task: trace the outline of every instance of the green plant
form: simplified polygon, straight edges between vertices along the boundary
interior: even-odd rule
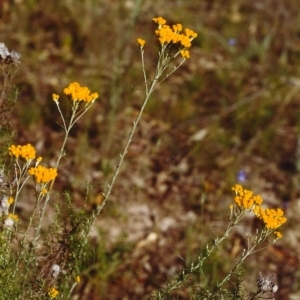
[[[242,290],[240,271],[246,259],[253,254],[263,250],[268,246],[274,244],[278,239],[282,237],[281,233],[276,229],[286,222],[282,209],[265,209],[261,207],[263,200],[259,195],[253,195],[252,191],[244,189],[241,185],[235,185],[232,189],[235,194],[234,204],[230,204],[230,213],[228,226],[224,234],[220,237],[215,238],[211,244],[207,243],[205,247],[199,252],[197,260],[192,262],[172,279],[168,283],[165,288],[158,291],[155,296],[156,299],[163,299],[172,297],[172,292],[180,288],[188,279],[191,275],[197,273],[202,270],[203,266],[206,261],[218,247],[222,243],[228,238],[230,233],[251,211],[256,217],[262,221],[263,227],[257,231],[253,237],[247,236],[248,243],[247,247],[243,252],[240,258],[230,272],[224,277],[222,281],[218,282],[212,287],[207,287],[200,289],[200,299],[220,299],[221,295],[225,299],[258,299],[266,293],[272,294],[276,292],[278,287],[273,280],[267,287],[262,284],[268,279],[258,281],[258,288],[256,292],[249,295],[245,292],[241,293],[236,291]],[[236,275],[238,275],[238,280],[232,284],[233,288],[223,287]],[[273,233],[276,238],[269,240]]]
[[[77,209],[72,202],[72,195],[65,191],[63,203],[56,203],[53,199],[56,178],[59,174],[60,163],[66,152],[66,145],[73,127],[88,111],[98,97],[98,93],[91,93],[89,89],[81,86],[76,82],[70,84],[64,91],[70,103],[71,114],[68,120],[60,106],[59,96],[53,93],[53,99],[61,117],[61,126],[64,136],[58,155],[52,167],[48,168],[41,165],[42,158],[36,156],[36,150],[31,144],[23,145],[11,145],[8,150],[14,161],[14,178],[9,178],[2,170],[1,227],[1,244],[0,248],[2,273],[0,275],[0,281],[3,287],[1,296],[12,299],[69,299],[80,280],[80,275],[83,270],[88,257],[88,234],[95,221],[100,215],[112,192],[127,153],[146,106],[155,88],[181,67],[190,56],[189,50],[192,41],[197,35],[193,30],[182,28],[181,23],[169,27],[162,17],[152,19],[158,28],[155,32],[159,46],[158,58],[154,74],[150,77],[146,70],[144,53],[145,39],[137,39],[141,52],[142,69],[144,80],[144,99],[118,163],[108,187],[94,209]],[[265,293],[276,293],[274,282],[261,276],[257,292],[248,295],[242,286],[243,275],[242,268],[246,258],[264,248],[258,248],[265,243],[270,235],[274,233],[276,237],[271,243],[275,242],[282,235],[275,230],[286,221],[282,211],[261,208],[262,199],[239,186],[234,186],[235,204],[229,207],[231,213],[227,229],[223,236],[216,238],[201,251],[196,262],[192,262],[165,286],[157,291],[154,297],[160,299],[176,297],[174,292],[188,282],[189,276],[201,270],[205,262],[219,245],[227,238],[232,230],[248,213],[253,212],[264,224],[252,240],[248,236],[248,247],[231,271],[223,280],[212,287],[194,286],[197,299],[218,299],[222,296],[226,299],[254,299]],[[27,215],[21,217],[17,215],[17,204],[24,199],[22,194],[24,187],[32,179],[34,199],[33,208]],[[46,217],[51,202],[57,204],[52,206],[52,221],[50,227],[45,224]],[[231,289],[226,286],[235,274],[238,278]]]
[[[10,283],[14,286],[8,285],[7,289],[3,291],[4,295],[16,299],[43,297],[57,298],[58,292],[56,288],[56,281],[61,268],[65,269],[66,275],[60,275],[62,282],[60,291],[61,297],[68,297],[79,280],[79,267],[84,260],[87,234],[90,228],[90,216],[85,212],[76,212],[71,203],[71,196],[65,193],[65,204],[57,207],[55,220],[47,235],[42,232],[45,215],[49,203],[54,182],[58,174],[57,169],[62,158],[65,154],[65,147],[70,131],[74,125],[91,107],[98,96],[98,93],[90,93],[89,89],[81,86],[77,83],[71,83],[64,91],[70,101],[71,113],[70,120],[66,120],[60,108],[58,95],[53,94],[53,99],[56,104],[62,119],[62,127],[64,131],[64,138],[57,159],[53,168],[48,168],[41,165],[42,157],[36,157],[36,151],[31,144],[23,145],[10,145],[9,152],[14,159],[15,167],[14,178],[12,182],[6,179],[4,175],[3,186],[4,192],[1,199],[3,233],[8,240],[2,251],[9,254],[3,264],[12,264],[16,267],[10,274]],[[33,209],[27,217],[28,221],[27,225],[20,224],[16,211],[16,206],[22,197],[22,190],[30,178],[33,178],[35,200]],[[39,256],[44,256],[42,247],[48,247],[48,252],[46,256],[48,260],[46,264],[39,264],[37,260]],[[17,246],[16,257],[10,248],[13,241]],[[11,213],[8,213],[9,207],[13,202]],[[7,277],[2,277],[0,281],[5,282]],[[36,278],[34,284],[32,275]]]

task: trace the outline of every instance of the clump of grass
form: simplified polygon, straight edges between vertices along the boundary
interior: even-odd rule
[[[1,297],[12,299],[69,299],[80,280],[80,276],[88,257],[88,234],[95,221],[100,215],[110,197],[127,153],[143,114],[144,110],[157,86],[179,69],[190,56],[189,49],[197,35],[193,30],[183,28],[181,24],[169,26],[161,16],[152,19],[157,27],[155,33],[159,47],[158,58],[154,75],[150,77],[145,67],[145,53],[146,41],[141,38],[136,39],[141,53],[142,70],[144,81],[144,96],[143,103],[138,113],[111,180],[98,203],[91,209],[78,209],[74,206],[71,193],[60,191],[63,202],[56,205],[55,209],[50,212],[50,204],[54,202],[55,181],[60,172],[61,160],[66,154],[66,147],[71,131],[75,125],[92,107],[98,97],[98,93],[93,93],[86,87],[74,82],[64,89],[64,93],[69,102],[70,117],[66,118],[66,114],[61,108],[59,95],[53,93],[52,98],[55,103],[61,119],[60,125],[64,134],[60,148],[52,166],[48,167],[31,144],[21,145],[10,145],[8,151],[14,162],[13,179],[2,170],[0,175],[2,187],[0,206],[1,227],[0,234],[0,265],[3,270],[0,274],[1,290]],[[219,282],[212,286],[201,286],[201,282],[191,288],[198,299],[256,299],[267,292],[271,298],[278,288],[273,279],[259,275],[257,292],[247,293],[242,284],[245,275],[242,271],[245,260],[251,255],[264,249],[266,245],[275,243],[282,235],[277,230],[286,220],[281,209],[266,209],[262,207],[262,198],[236,184],[233,188],[235,194],[234,203],[230,205],[230,214],[227,228],[221,237],[214,238],[212,243],[208,243],[198,254],[197,260],[191,262],[162,288],[155,293],[154,298],[161,299],[176,297],[176,291],[189,282],[189,277],[202,270],[203,265],[220,244],[226,240],[231,232],[249,213],[253,213],[264,224],[252,238],[248,236],[248,246],[230,272]],[[17,211],[18,203],[24,201],[23,189],[30,181],[33,188],[31,196],[34,200],[34,205],[27,215],[19,216]],[[47,226],[45,221],[47,213],[51,214],[52,223]],[[228,285],[236,275],[237,279],[230,288]],[[7,96],[7,89],[5,84],[2,95]],[[269,241],[268,240],[272,233],[276,237]],[[6,70],[7,78],[12,79]]]

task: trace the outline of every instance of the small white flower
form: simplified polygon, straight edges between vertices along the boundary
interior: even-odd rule
[[[53,277],[54,278],[55,278],[59,275],[60,271],[60,266],[56,264],[54,264],[51,269],[51,273]]]
[[[277,292],[278,288],[279,287],[275,284],[272,288],[272,292],[275,293]]]
[[[6,195],[2,195],[2,197],[0,197],[0,218],[3,214],[6,215],[8,214],[9,205],[8,201],[9,197]]]
[[[15,222],[13,218],[9,217],[4,221],[4,226],[8,227],[12,227],[13,226]]]
[[[259,277],[258,275],[257,282],[258,290],[264,294],[265,293],[276,293],[278,289],[278,287],[276,283],[275,282],[275,274],[274,274],[270,277],[263,277],[261,272],[259,272]]]

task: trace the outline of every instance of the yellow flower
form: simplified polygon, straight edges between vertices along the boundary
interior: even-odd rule
[[[37,167],[42,160],[42,157],[38,157],[36,160],[35,167]]]
[[[186,49],[190,47],[191,47],[191,41],[198,35],[193,30],[189,29],[188,28],[184,30],[184,33],[179,33],[182,32],[183,28],[181,24],[177,24],[172,26],[166,25],[166,20],[161,17],[151,19],[158,25],[158,29],[154,31],[160,44],[163,45],[172,43],[173,44],[177,44],[183,58],[186,59],[190,57],[189,53]]]
[[[55,168],[47,168],[40,165],[36,166],[38,167],[33,167],[28,170],[30,171],[28,171],[30,175],[34,176],[37,183],[46,183],[53,180],[57,177],[57,169]]]
[[[232,189],[235,193],[236,196],[235,196],[234,200],[236,204],[240,207],[244,209],[251,209],[253,210],[258,206],[262,204],[263,200],[260,195],[253,195],[253,192],[249,190],[244,189],[241,185],[236,184],[236,185],[232,187]]]
[[[197,37],[197,33],[194,32],[194,31],[187,28],[185,30],[185,35],[192,40],[193,39]]]
[[[52,94],[53,101],[57,102],[59,98],[59,95],[56,94]]]
[[[9,197],[7,201],[9,205],[13,203],[14,201],[15,200],[11,197]]]
[[[137,41],[141,49],[142,48],[143,48],[145,44],[145,40],[144,40],[140,38],[138,38]]]
[[[181,24],[175,24],[177,25],[173,25],[172,28],[174,32],[181,32],[183,28]]]
[[[47,194],[48,190],[46,188],[42,188],[41,191],[41,192],[43,195]]]
[[[57,288],[52,287],[48,290],[48,294],[52,300],[53,299],[56,298],[59,293],[56,289]]]
[[[265,227],[270,230],[275,229],[279,227],[287,221],[287,219],[288,218],[284,217],[284,213],[282,209],[278,208],[276,209],[264,209],[260,207],[257,207],[254,211],[255,215],[264,222]]]
[[[183,49],[183,50],[180,51],[180,53],[182,57],[182,59],[186,59],[190,58],[190,55],[188,50]]]
[[[186,36],[182,35],[180,37],[180,41],[181,45],[185,48],[189,48],[191,47],[191,43],[190,39]]]
[[[244,189],[241,185],[237,184],[231,188],[236,195],[234,199],[235,203],[242,209],[248,209],[252,210],[256,217],[263,221],[265,228],[269,230],[273,230],[284,224],[287,220],[282,209],[279,208],[275,209],[268,208],[266,209],[262,208],[261,205],[263,203],[263,199],[258,195],[253,195],[252,191]],[[282,234],[273,232],[278,235],[276,237],[280,238]]]
[[[274,231],[274,233],[277,239],[278,239],[282,238],[282,234],[280,232],[276,231]]]
[[[13,226],[18,220],[18,216],[14,214],[10,213],[9,214],[5,220],[4,222],[4,226],[9,227]]]
[[[87,103],[92,102],[94,102],[98,97],[98,93],[91,93],[90,90],[86,87],[82,87],[76,82],[72,82],[68,87],[64,89],[64,93],[73,101],[75,102],[78,101],[78,102],[82,101]]]
[[[157,17],[152,19],[154,23],[159,24],[157,25],[162,25],[166,24],[166,20],[161,17]]]
[[[81,280],[80,276],[78,274],[75,279],[78,284]]]
[[[19,158],[19,157],[23,158],[28,161],[28,160],[32,160],[34,159],[36,154],[36,150],[34,148],[31,144],[26,144],[28,145],[11,145],[9,148],[9,153],[10,155],[16,157],[14,158]]]
[[[16,222],[18,221],[18,216],[14,214],[10,213],[9,214],[9,218],[10,218]]]

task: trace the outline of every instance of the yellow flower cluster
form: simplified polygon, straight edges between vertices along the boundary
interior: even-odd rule
[[[178,45],[178,49],[183,59],[186,59],[190,57],[189,51],[187,49],[191,47],[191,41],[198,36],[193,30],[187,28],[183,30],[182,24],[176,24],[171,27],[168,25],[166,25],[166,20],[161,17],[151,19],[159,26],[155,33],[160,44],[164,46],[169,44]],[[145,44],[145,40],[138,37],[137,42],[142,49]]]
[[[78,101],[78,102],[82,101],[87,103],[92,102],[97,98],[98,98],[98,93],[91,93],[89,89],[86,87],[81,87],[78,82],[74,82],[64,89],[64,92],[67,96],[71,98],[71,100],[75,102]],[[58,101],[58,95],[54,94],[53,95],[52,94],[53,98],[54,101]]]
[[[48,294],[52,300],[53,299],[56,298],[59,293],[58,291],[55,287],[51,287],[48,292]]]
[[[264,209],[260,207],[255,207],[253,210],[256,216],[264,222],[266,228],[271,230],[279,227],[287,221],[287,217],[284,217],[284,213],[282,209],[279,208],[275,209]],[[277,235],[278,237],[278,233],[277,231]]]
[[[235,196],[234,200],[237,205],[242,208],[247,209],[251,209],[256,206],[258,206],[262,204],[263,200],[260,195],[253,195],[253,192],[249,190],[243,189],[244,188],[240,185],[236,184],[232,189],[234,191],[236,196]]]
[[[30,171],[28,171],[30,175],[34,176],[37,183],[46,183],[53,180],[57,177],[57,169],[55,168],[47,168],[40,165],[36,166],[38,167],[33,167],[28,170]]]
[[[32,145],[30,144],[26,144],[28,145],[11,145],[9,148],[9,153],[10,155],[16,157],[14,158],[19,158],[19,157],[23,158],[28,161],[28,160],[32,160],[34,159],[36,155],[36,151]]]
[[[284,215],[283,210],[279,208],[275,209],[265,209],[261,207],[263,200],[260,195],[253,195],[252,191],[244,189],[241,185],[237,184],[231,188],[235,194],[234,202],[242,209],[248,209],[252,210],[256,217],[263,221],[265,228],[269,230],[273,230],[279,227],[287,221],[287,219]],[[282,237],[280,232],[275,231],[274,233],[278,239]],[[230,209],[233,209],[232,205],[230,205]]]
[[[159,17],[151,19],[158,25],[158,29],[154,31],[156,35],[160,44],[162,45],[167,44],[179,44],[180,52],[183,58],[189,58],[189,52],[187,49],[191,47],[191,41],[195,38],[197,37],[197,33],[196,33],[192,30],[187,28],[183,30],[183,28],[181,24],[177,24],[172,26],[166,25],[166,20],[161,17]]]

